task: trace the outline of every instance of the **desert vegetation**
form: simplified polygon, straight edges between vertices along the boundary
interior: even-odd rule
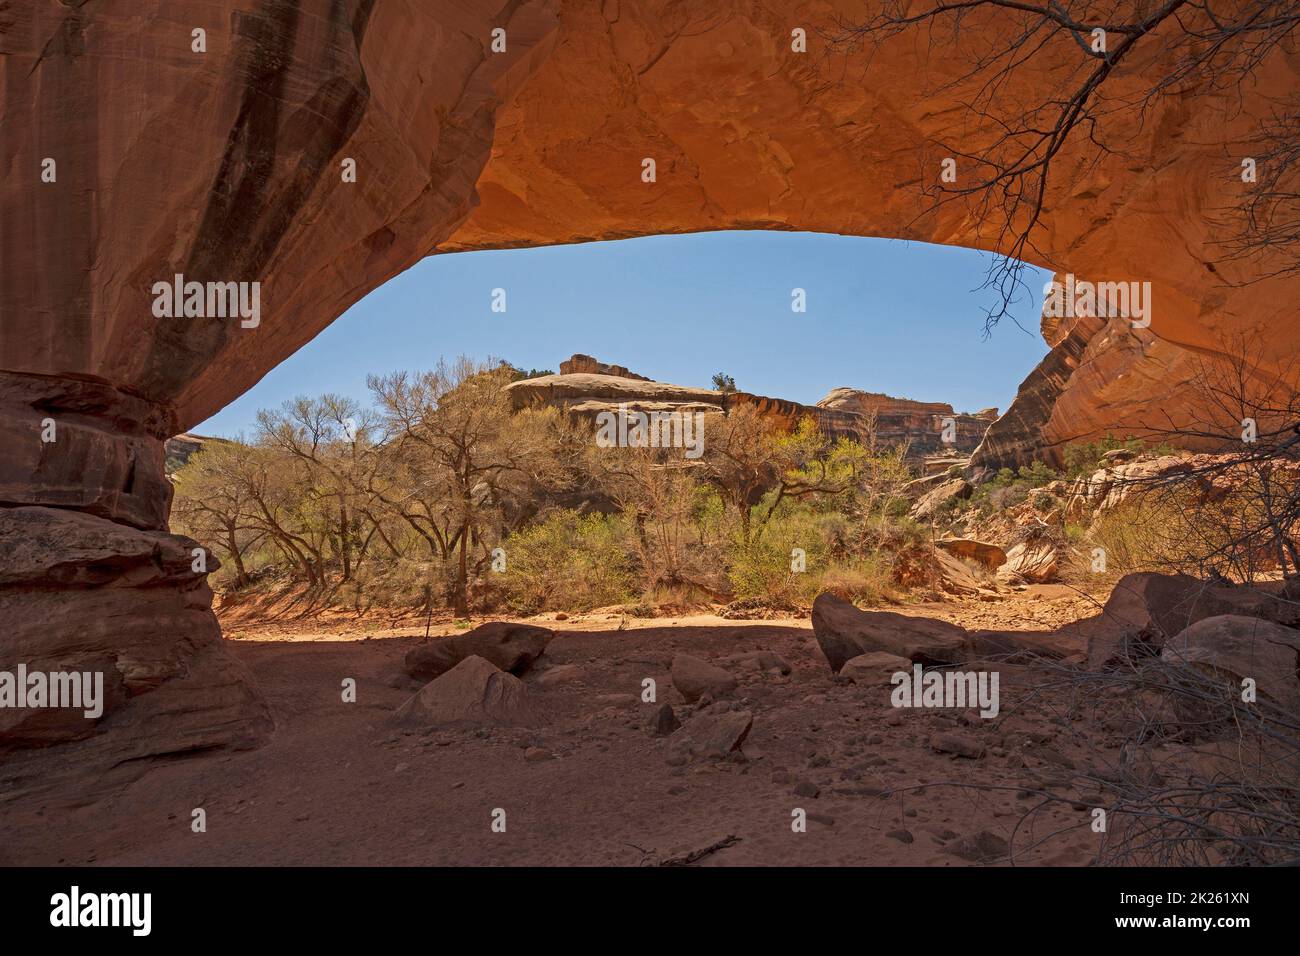
[[[906,484],[915,477],[901,447],[879,448],[871,441],[829,440],[808,420],[788,429],[745,406],[709,421],[704,455],[696,462],[664,448],[597,448],[590,430],[551,409],[513,409],[504,387],[526,374],[503,363],[460,360],[418,375],[401,373],[371,379],[372,405],[336,396],[303,397],[259,414],[256,433],[244,439],[208,441],[176,474],[175,522],[220,558],[217,586],[232,593],[261,584],[302,588],[310,604],[510,611],[519,614],[613,605],[648,606],[717,602],[796,611],[825,588],[871,603],[893,590],[894,555],[923,539],[924,531],[907,518]]]
[[[1231,541],[1249,524],[1266,531],[1269,496],[1259,495],[1260,472],[1225,489],[1204,480],[1195,488],[1188,473],[1206,469],[1168,442],[1111,437],[1067,447],[1060,471],[1040,461],[968,485],[959,466],[929,477],[904,445],[882,446],[868,429],[858,440],[826,437],[809,418],[790,425],[745,405],[708,418],[703,454],[695,461],[670,448],[599,448],[589,424],[554,408],[513,406],[506,386],[529,375],[503,362],[460,359],[428,371],[370,377],[370,404],[331,395],[299,398],[259,414],[256,432],[244,439],[208,441],[176,474],[176,526],[211,549],[222,565],[213,581],[229,595],[258,590],[293,592],[304,610],[326,607],[525,615],[618,606],[640,614],[709,607],[737,617],[803,612],[825,590],[864,606],[942,591],[996,588],[992,566],[963,554],[941,561],[934,542],[956,536],[1029,551],[1042,566],[1002,580],[1081,580],[1153,568],[1249,580],[1278,570],[1277,544],[1256,543],[1245,556]],[[1100,547],[1110,565],[1098,568],[1090,556]]]

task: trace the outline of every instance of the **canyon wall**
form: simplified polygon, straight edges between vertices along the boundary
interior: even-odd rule
[[[0,669],[93,659],[120,676],[122,691],[96,726],[150,727],[141,749],[158,753],[253,740],[265,730],[265,711],[225,663],[199,571],[176,562],[196,544],[165,533],[169,503],[162,442],[225,406],[369,291],[428,254],[720,229],[812,230],[999,249],[1002,234],[970,203],[931,208],[916,187],[938,175],[933,142],[958,139],[964,155],[978,155],[998,130],[938,91],[965,68],[933,38],[905,35],[872,54],[828,46],[823,34],[863,15],[855,2],[543,0],[419,4],[410,0],[97,0],[93,3],[40,1],[7,6],[0,28],[3,176],[0,189],[0,502],[10,567],[0,578],[9,634],[0,639]],[[1297,80],[1297,59],[1278,49],[1259,68],[1252,98],[1192,88],[1155,102],[1145,116],[1111,116],[1109,134],[1126,149],[1097,157],[1084,139],[1070,140],[1060,155],[1032,256],[1038,264],[1083,275],[1151,281],[1155,306],[1149,333],[1103,332],[1078,343],[1068,379],[1045,374],[1036,418],[1049,445],[1118,428],[1184,405],[1197,354],[1214,354],[1228,334],[1260,335],[1278,372],[1300,349],[1293,276],[1248,283],[1259,267],[1225,259],[1214,222],[1241,197],[1237,160],[1251,148],[1246,133]],[[186,282],[259,284],[257,317],[167,312],[155,289],[179,276]],[[1011,100],[1045,97],[1075,62],[1063,51],[1059,72],[1019,78],[1002,92]],[[0,740],[47,743],[82,734],[81,718],[56,718]],[[174,718],[188,680],[206,688],[203,727]],[[959,40],[974,49],[1008,26],[994,13],[968,20]],[[110,588],[149,590],[151,600],[103,607]],[[1160,68],[1158,43],[1128,61],[1133,76]],[[808,53],[791,51],[791,29],[807,30]],[[126,638],[131,613],[153,639]],[[149,576],[138,570],[141,555],[157,555]],[[655,181],[643,181],[646,158],[655,160]]]

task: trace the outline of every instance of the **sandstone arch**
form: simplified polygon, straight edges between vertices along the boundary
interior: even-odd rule
[[[990,246],[978,217],[952,206],[932,215],[912,188],[935,160],[924,144],[960,127],[973,150],[988,133],[954,104],[919,98],[908,77],[941,78],[956,67],[907,39],[869,62],[823,55],[814,29],[859,12],[857,3],[523,0],[460,6],[392,0],[234,0],[225,3],[109,1],[22,4],[0,28],[5,176],[0,188],[0,521],[0,613],[15,624],[0,644],[0,668],[21,661],[105,666],[117,676],[109,720],[145,726],[133,754],[256,739],[266,719],[222,654],[204,579],[187,571],[187,543],[165,533],[169,496],[160,441],[199,422],[246,389],[368,291],[427,254],[725,228],[796,229]],[[1236,194],[1231,170],[1254,117],[1247,111],[1193,109],[1175,98],[1125,133],[1130,151],[1093,165],[1081,150],[1064,157],[1076,174],[1057,185],[1039,250],[1043,266],[1106,277],[1150,279],[1159,304],[1150,330],[1048,328],[1048,341],[1069,346],[1035,388],[1036,407],[1021,410],[1054,443],[1132,421],[1147,408],[1176,406],[1194,356],[1229,331],[1263,332],[1278,368],[1300,348],[1292,301],[1300,283],[1285,278],[1245,285],[1243,266],[1220,261],[1209,222]],[[196,281],[261,281],[264,321],[252,330],[226,320],[154,318],[150,286],[179,272]],[[0,716],[0,739],[43,742],[84,734],[84,726],[9,726]],[[1294,84],[1298,62],[1276,55],[1259,81],[1276,92]],[[789,52],[790,28],[809,26],[810,54]],[[639,178],[641,158],[656,157],[659,182],[649,187]],[[506,27],[507,51],[489,52],[492,28]],[[57,443],[38,440],[44,418],[59,423]],[[191,52],[193,28],[207,30],[207,53]],[[356,159],[358,182],[342,182],[343,159]],[[56,160],[57,181],[41,182],[43,159]]]

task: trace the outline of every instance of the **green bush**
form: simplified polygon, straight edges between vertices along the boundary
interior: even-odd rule
[[[554,609],[581,610],[633,601],[637,597],[636,575],[627,541],[626,527],[621,517],[596,514],[584,517],[572,509],[552,513],[544,520],[508,538],[503,544],[506,554],[506,571],[493,576],[510,610],[519,614],[531,614]]]

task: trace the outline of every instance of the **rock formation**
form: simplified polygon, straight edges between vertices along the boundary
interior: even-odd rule
[[[604,364],[591,356],[580,354],[574,354],[567,360],[561,362],[559,367],[560,375],[587,374],[604,375],[643,381],[651,381],[644,376],[631,372],[626,366]]]
[[[793,428],[802,418],[811,418],[826,435],[866,441],[873,435],[885,448],[906,442],[911,456],[971,453],[997,416],[996,409],[987,409],[975,415],[956,413],[947,403],[925,403],[847,388],[837,388],[814,406],[740,391],[724,394],[720,391],[663,383],[628,371],[627,367],[603,363],[587,355],[577,354],[560,363],[560,373],[521,380],[508,386],[516,410],[534,404],[551,405],[588,418],[623,405],[642,411],[660,410],[720,414],[726,408],[753,407],[766,418]],[[951,423],[953,443],[944,443],[944,429]]]
[[[877,440],[887,448],[905,442],[913,454],[938,454],[969,453],[979,445],[992,424],[998,418],[997,409],[986,409],[974,414],[958,413],[947,403],[921,402],[847,388],[836,388],[817,403],[818,407],[855,413],[870,421]],[[952,442],[944,442],[944,429],[952,428]]]
[[[226,678],[202,591],[165,574],[153,583],[187,612],[168,619],[151,603],[119,608],[118,628],[103,628],[98,605],[131,554],[186,547],[184,539],[163,545],[170,501],[162,443],[221,409],[372,289],[429,254],[732,228],[799,230],[902,238],[996,249],[1005,239],[970,206],[950,202],[933,211],[914,183],[931,144],[959,134],[964,155],[979,155],[998,129],[935,93],[967,67],[943,48],[902,38],[872,55],[825,48],[824,32],[861,14],[856,3],[785,9],[758,1],[626,4],[617,0],[527,0],[502,6],[419,4],[390,0],[178,0],[146,15],[131,2],[10,4],[0,40],[6,171],[0,195],[0,509],[31,509],[8,533],[43,548],[4,587],[9,623],[29,636],[0,650],[0,670],[26,659],[94,651],[115,668],[131,667],[126,633],[152,626],[174,676],[131,699],[126,709],[177,713],[168,686],[196,680],[217,695],[226,686],[229,740],[246,740],[263,719],[255,697]],[[1228,259],[1211,224],[1241,196],[1236,167],[1248,133],[1294,83],[1294,54],[1277,46],[1255,70],[1253,95],[1240,103],[1229,88],[1190,110],[1175,96],[1109,119],[1109,134],[1126,149],[1095,157],[1084,136],[1066,142],[1057,162],[1081,174],[1052,179],[1034,252],[1041,265],[1106,278],[1150,280],[1155,304],[1149,333],[1078,333],[1076,366],[1052,376],[1034,413],[1049,445],[1127,427],[1159,409],[1180,409],[1197,356],[1221,350],[1223,334],[1264,332],[1265,362],[1280,374],[1300,348],[1300,325],[1291,320],[1299,277]],[[115,556],[89,558],[81,542],[50,533],[72,512],[114,525]],[[191,746],[173,719],[150,723],[145,751]],[[1058,70],[1004,92],[1029,99],[1045,97],[1075,62],[1063,56]],[[968,20],[959,41],[980,48],[982,34],[1014,29],[993,12]],[[204,283],[188,311],[160,307],[158,286]],[[222,307],[227,282],[260,302],[255,319]],[[807,28],[808,54],[791,52],[793,26]],[[641,180],[644,158],[656,160],[655,182]],[[506,48],[493,51],[492,30],[505,30]]]

